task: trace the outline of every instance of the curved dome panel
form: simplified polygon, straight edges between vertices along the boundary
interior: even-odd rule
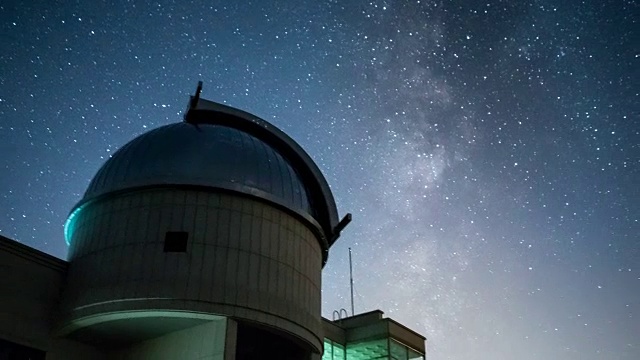
[[[299,175],[285,158],[270,146],[252,135],[234,128],[213,124],[202,124],[176,123],[153,130],[136,138],[117,151],[102,167],[91,182],[83,198],[83,202],[113,192],[136,188],[163,185],[186,185],[222,188],[271,198],[290,208],[301,210],[313,215],[312,209],[306,189]]]

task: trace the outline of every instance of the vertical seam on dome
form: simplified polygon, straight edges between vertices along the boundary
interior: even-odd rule
[[[261,163],[263,160],[262,154],[260,152],[259,146],[257,143],[257,139],[253,136],[249,134],[248,137],[251,142],[252,155],[254,153],[254,160],[253,175],[255,179],[257,187],[261,187],[262,182],[261,179]]]
[[[241,180],[240,182],[246,185],[249,178],[248,170],[252,168],[251,163],[253,160],[251,155],[251,151],[246,150],[250,150],[249,135],[245,133],[241,132],[240,133],[241,148],[248,156],[242,161],[237,161],[238,165],[237,169],[239,172]],[[241,160],[238,156],[236,160]],[[252,186],[252,187],[256,187],[257,184]]]
[[[228,179],[229,181],[233,183],[237,183],[237,179],[239,170],[238,171],[239,165],[239,157],[235,154],[231,154],[232,156],[232,162],[231,166],[230,173],[233,177],[232,179]],[[236,133],[234,134],[240,133],[240,131],[234,128],[224,127],[219,127],[222,129],[230,131],[232,133]],[[233,139],[231,141],[233,144]],[[213,125],[216,126],[218,125]]]
[[[295,191],[300,189],[300,179],[296,171],[291,167],[290,167],[292,182],[291,180],[292,194],[292,199],[295,205],[301,208],[306,210],[302,203],[299,195],[299,191]]]
[[[265,178],[264,184],[272,184],[271,180],[272,176],[272,169],[271,158],[270,154],[268,150],[268,146],[262,141],[258,139],[256,139],[257,144],[258,143],[261,150],[264,156],[264,160],[266,163],[266,171],[263,175],[264,180]],[[272,189],[262,189],[266,191],[270,191]]]
[[[286,198],[285,194],[284,185],[284,177],[282,173],[282,162],[281,157],[273,148],[269,147],[269,149],[272,155],[275,165],[273,169],[272,175],[274,176],[274,180],[271,184],[278,184],[280,185],[278,190],[277,195],[284,199]],[[272,193],[276,193],[275,190],[276,190],[272,185]],[[279,179],[275,179],[276,176]]]
[[[260,153],[260,149],[255,137],[251,136],[249,136],[249,140],[251,141],[252,151],[252,152],[255,156],[255,178],[257,186],[259,189],[261,187],[263,183],[261,177],[261,165],[263,157],[262,157]]]
[[[283,181],[283,187],[286,187],[285,191],[288,190],[289,192],[289,198],[293,201],[294,197],[293,194],[294,193],[293,186],[293,178],[291,173],[293,170],[286,159],[285,158],[281,156],[283,162],[284,167],[284,171],[286,171],[286,175],[288,179],[288,181]],[[287,194],[285,192],[285,199]]]

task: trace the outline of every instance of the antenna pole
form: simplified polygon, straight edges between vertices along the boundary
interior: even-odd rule
[[[353,288],[354,290],[353,281],[352,261],[352,251],[350,247],[349,250],[349,257],[350,277],[350,282],[351,302],[351,306],[352,316],[356,315],[355,314],[354,309],[354,301]]]

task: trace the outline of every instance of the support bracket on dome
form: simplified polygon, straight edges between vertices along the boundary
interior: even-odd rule
[[[190,114],[192,110],[196,109],[197,106],[199,101],[203,86],[203,81],[199,81],[198,84],[195,94],[192,96],[190,98],[189,104],[184,116],[184,121],[190,123],[191,123],[190,118],[191,118]]]
[[[338,224],[334,227],[333,232],[332,238],[329,244],[331,246],[337,239],[340,235],[341,231],[352,221],[352,215],[351,213],[347,213]]]

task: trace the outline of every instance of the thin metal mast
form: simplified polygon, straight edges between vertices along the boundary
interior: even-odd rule
[[[351,302],[351,306],[352,316],[356,315],[355,314],[354,309],[354,295],[353,290],[354,292],[353,279],[352,260],[352,251],[350,247],[349,250],[349,257],[350,277],[350,282]]]

